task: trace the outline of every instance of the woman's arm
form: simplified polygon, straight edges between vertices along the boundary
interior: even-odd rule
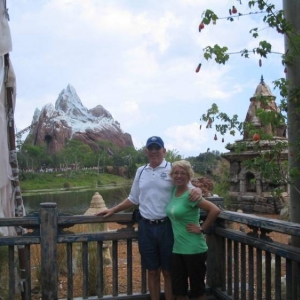
[[[220,208],[211,202],[203,198],[201,198],[203,199],[199,202],[198,207],[203,210],[206,211],[207,215],[207,216],[203,224],[202,225],[202,230],[204,231],[206,230],[214,223],[221,211]]]
[[[202,198],[197,206],[201,209],[207,212],[207,216],[205,222],[200,227],[200,223],[196,224],[190,223],[186,225],[186,231],[194,233],[199,234],[203,233],[203,231],[207,230],[214,222],[217,218],[221,210],[214,204],[206,199]]]

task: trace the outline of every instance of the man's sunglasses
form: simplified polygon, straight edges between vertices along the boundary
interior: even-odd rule
[[[150,145],[147,149],[151,151],[152,150],[160,150],[162,147],[156,144],[152,144],[154,145]]]

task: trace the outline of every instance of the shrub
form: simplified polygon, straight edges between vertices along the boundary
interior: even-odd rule
[[[63,188],[68,189],[70,189],[71,185],[70,182],[66,182],[63,184]]]

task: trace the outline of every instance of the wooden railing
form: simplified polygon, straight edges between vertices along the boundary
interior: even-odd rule
[[[137,238],[137,233],[134,229],[131,214],[116,214],[107,220],[97,216],[69,216],[59,215],[55,203],[42,203],[39,214],[20,218],[10,218],[0,219],[0,226],[20,226],[27,229],[28,233],[22,236],[0,237],[0,246],[8,246],[9,292],[6,299],[19,299],[15,288],[18,284],[15,277],[16,266],[14,250],[14,246],[24,247],[26,259],[26,279],[21,284],[21,299],[35,299],[32,290],[41,291],[36,299],[53,299],[64,298],[59,296],[59,291],[61,268],[59,254],[61,245],[65,246],[65,280],[67,284],[65,288],[66,299],[75,299],[79,296],[74,294],[74,289],[82,291],[79,299],[88,299],[90,288],[94,289],[98,299],[150,299],[146,287],[146,271],[139,266],[141,277],[139,292],[133,292],[133,277],[132,248]],[[119,290],[118,261],[118,247],[121,242],[126,242],[127,256],[127,283],[126,292],[121,294]],[[84,232],[72,233],[72,226],[83,224],[94,224],[105,222],[123,223],[124,227],[114,231],[107,231],[88,233]],[[111,295],[105,295],[104,291],[105,287],[104,283],[106,274],[104,264],[105,243],[111,242],[111,249],[112,263],[111,267],[112,277],[111,286]],[[94,288],[90,286],[91,282],[89,270],[91,267],[89,253],[92,244],[96,244],[96,279]],[[32,248],[36,245],[40,245],[40,266],[32,266]],[[40,267],[39,289],[33,289],[33,274],[32,270]],[[74,274],[74,256],[80,256],[80,274]],[[79,277],[80,282],[76,281],[74,277]]]
[[[220,215],[213,234],[207,236],[208,245],[209,243],[207,284],[213,289],[213,294],[221,299],[255,299],[259,300],[280,299],[295,300],[300,298],[300,249],[289,245],[288,241],[291,236],[298,238],[300,237],[300,224],[288,222],[246,214],[226,211],[222,211]],[[277,241],[271,237],[273,231],[279,233],[284,237],[286,242]]]
[[[145,270],[141,268],[140,264],[136,265],[136,258],[133,254],[133,250],[137,245],[137,230],[133,225],[130,213],[117,214],[105,220],[101,217],[91,216],[77,216],[59,215],[55,203],[45,203],[41,205],[39,214],[18,218],[0,218],[0,226],[19,226],[27,229],[28,233],[22,236],[0,237],[0,247],[7,248],[9,288],[7,294],[7,299],[108,299],[150,299],[147,289],[147,280]],[[300,237],[300,225],[292,223],[227,211],[222,211],[213,228],[205,234],[209,248],[207,266],[207,289],[219,299],[299,299],[300,293],[299,280],[294,279],[300,276],[300,249],[277,241],[272,241],[269,235],[273,232],[278,232],[286,236]],[[72,229],[81,224],[98,224],[110,222],[121,224],[121,228],[111,231],[87,232],[76,232]],[[17,265],[15,251],[16,246],[24,248],[26,260],[25,276],[19,284],[16,274]],[[125,267],[126,285],[120,287],[120,244],[124,248],[126,253],[122,253]],[[111,250],[111,265],[105,268],[104,255],[108,246]],[[32,252],[36,246],[39,250],[40,260],[39,266],[32,263],[33,259],[37,254]],[[95,250],[95,263],[91,266],[91,249]],[[74,264],[74,257],[79,257],[80,265],[78,269]],[[94,267],[96,281],[92,280],[91,267]],[[21,297],[16,290],[17,286],[21,286]],[[140,273],[140,280],[136,280],[135,272]],[[40,268],[39,277],[33,272]],[[39,286],[35,286],[37,278]],[[205,214],[200,217],[205,220]],[[40,292],[35,297],[35,292]]]

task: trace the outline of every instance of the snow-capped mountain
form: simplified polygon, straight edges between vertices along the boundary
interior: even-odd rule
[[[98,145],[97,141],[102,140],[110,141],[120,147],[133,146],[131,136],[121,130],[120,125],[105,108],[99,105],[89,110],[83,105],[74,87],[69,84],[65,89],[63,89],[56,100],[55,107],[51,104],[45,105],[40,111],[37,109],[35,110],[32,122],[33,126],[27,139],[32,140],[35,145],[46,143],[50,152],[54,153],[62,149],[69,139],[79,139],[88,144],[94,149],[98,149]]]

